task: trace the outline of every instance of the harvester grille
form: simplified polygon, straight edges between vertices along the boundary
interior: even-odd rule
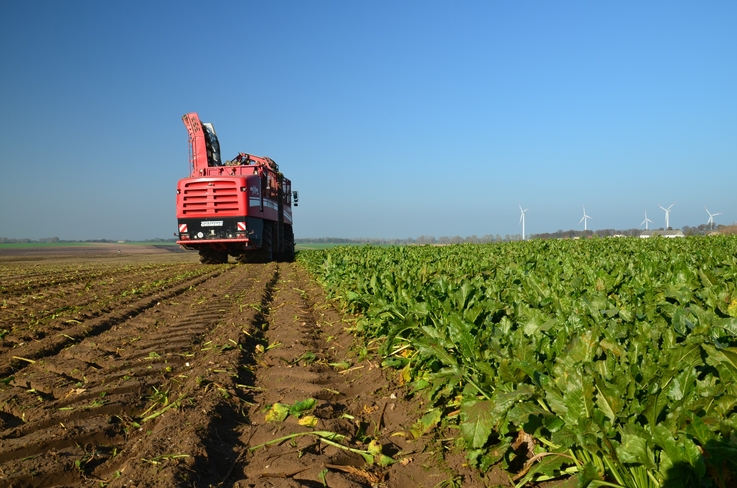
[[[198,181],[188,182],[184,184],[183,193],[183,202],[182,209],[184,215],[192,216],[209,214],[210,215],[236,212],[239,210],[238,187],[236,181],[220,180],[212,181]]]

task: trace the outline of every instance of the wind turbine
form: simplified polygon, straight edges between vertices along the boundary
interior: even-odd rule
[[[646,228],[645,229],[646,231],[649,230],[648,225],[648,223],[652,223],[653,221],[649,219],[648,219],[646,211],[645,212],[645,219],[640,225],[641,227],[644,223]]]
[[[712,214],[709,211],[706,207],[704,207],[706,211],[709,215],[709,218],[707,222],[707,225],[711,224],[711,230],[713,230],[714,226],[714,217],[722,214],[721,212]]]
[[[588,230],[587,229],[587,220],[592,218],[586,214],[585,210],[585,206],[583,206],[583,216],[581,220],[579,221],[579,225],[582,221],[584,224],[584,231]]]
[[[658,206],[665,211],[665,221],[666,225],[665,230],[667,230],[670,228],[669,221],[669,216],[671,208],[675,205],[676,201],[672,204],[666,210],[666,208],[660,205]]]
[[[521,212],[520,223],[522,226],[522,239],[524,242],[525,238],[525,215],[528,209],[522,209],[521,205],[519,205],[520,210]]]

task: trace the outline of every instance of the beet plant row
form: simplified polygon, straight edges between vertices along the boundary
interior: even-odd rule
[[[570,475],[579,487],[733,486],[737,479],[737,238],[728,236],[675,239],[640,239],[622,238],[554,241],[535,241],[482,245],[379,247],[345,247],[299,253],[300,260],[343,308],[360,315],[357,330],[367,341],[380,342],[385,366],[401,369],[399,376],[428,397],[433,408],[418,422],[420,432],[454,426],[471,463],[484,473],[497,462],[512,473],[518,486]]]

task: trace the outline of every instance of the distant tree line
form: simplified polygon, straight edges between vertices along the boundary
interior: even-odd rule
[[[600,237],[610,237],[617,236],[638,237],[643,231],[643,229],[636,228],[621,230],[614,229],[588,230],[584,231],[578,230],[560,230],[550,233],[530,234],[529,239],[543,239],[580,238],[591,237],[595,236]],[[695,227],[685,226],[680,230],[687,236],[708,235],[712,233],[727,234],[733,234],[737,233],[737,225],[715,225],[713,231],[710,225],[704,224]],[[663,227],[650,229],[664,231]]]
[[[696,227],[684,226],[682,229],[683,233],[688,236],[689,235],[708,235],[714,232],[721,234],[737,234],[737,224],[727,225],[715,225],[713,231],[710,224],[702,224]]]
[[[7,244],[28,243],[53,243],[66,242],[68,241],[63,241],[56,237],[42,238],[35,240],[27,238],[17,238],[19,239],[0,237],[0,244],[7,243]]]
[[[475,235],[463,237],[459,236],[442,236],[438,237],[423,235],[416,238],[342,238],[332,237],[310,238],[295,238],[297,244],[319,243],[342,244],[362,244],[385,245],[409,245],[413,244],[424,245],[441,245],[467,243],[480,243],[507,242],[517,240],[521,240],[521,235],[510,235],[508,234],[503,237],[499,234],[493,235],[489,234],[480,237]]]
[[[578,238],[601,237],[612,237],[616,236],[635,237],[639,237],[643,230],[634,228],[625,230],[611,229],[589,230],[559,230],[555,232],[548,233],[530,234],[528,239],[567,239]]]
[[[341,244],[405,245],[442,245],[468,243],[486,243],[518,241],[522,239],[520,234],[508,235],[503,236],[488,234],[480,237],[475,235],[463,237],[459,236],[444,236],[438,237],[423,235],[416,238],[346,238],[332,237],[310,238],[296,238],[295,243],[300,244],[318,243]],[[598,237],[612,237],[616,236],[639,237],[644,229],[632,228],[624,230],[611,229],[589,230],[560,230],[550,233],[529,234],[526,239],[564,239]],[[724,234],[737,234],[737,224],[728,226],[722,225],[716,225],[713,231],[710,225],[702,224],[695,227],[684,226],[681,230],[686,236],[703,235],[708,235],[713,232]],[[665,230],[661,228],[652,230]]]

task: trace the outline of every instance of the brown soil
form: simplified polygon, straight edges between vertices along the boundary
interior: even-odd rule
[[[454,451],[453,442],[429,436],[413,439],[409,428],[424,411],[421,399],[411,399],[390,373],[379,368],[370,351],[360,349],[346,328],[353,323],[327,303],[321,289],[299,265],[293,263],[200,266],[196,255],[149,249],[126,259],[115,253],[77,256],[71,250],[42,261],[25,251],[0,254],[0,398],[0,486],[137,486],[337,487],[476,486],[508,485],[507,476],[496,472],[483,479],[463,465],[464,457]],[[268,407],[277,403],[291,405],[313,397],[317,404],[306,413],[316,420],[314,427],[300,425],[293,415],[280,422],[266,422]],[[366,450],[372,438],[397,462],[387,467],[367,463],[363,456],[344,449]],[[327,431],[343,435],[339,449],[308,432]],[[307,434],[253,450],[278,438],[298,433]]]
[[[197,251],[187,251],[175,245],[159,245],[112,243],[92,243],[78,246],[58,246],[17,248],[0,245],[0,263],[11,263],[36,264],[40,262],[63,263],[77,263],[83,261],[89,263],[125,263],[150,261],[159,263],[168,262],[197,262],[191,257],[197,255]]]

